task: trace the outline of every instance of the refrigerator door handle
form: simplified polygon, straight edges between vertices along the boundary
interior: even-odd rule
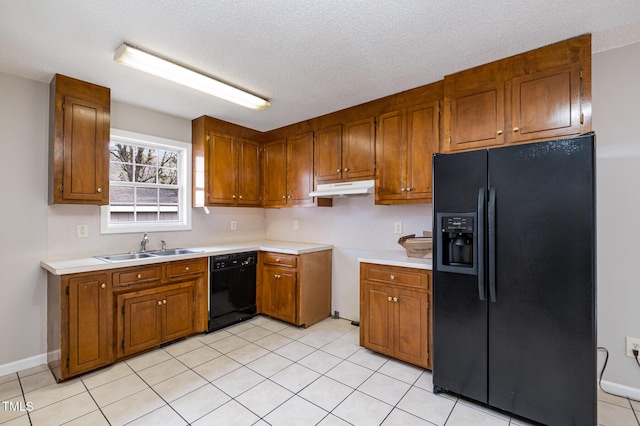
[[[488,202],[488,206],[487,210],[488,214],[488,267],[489,292],[490,302],[496,302],[496,231],[495,227],[496,223],[496,213],[495,209],[496,205],[496,193],[495,188],[489,188]]]
[[[483,301],[486,299],[485,278],[485,274],[484,269],[485,261],[484,257],[485,253],[485,230],[484,221],[485,203],[485,188],[481,188],[478,193],[477,216],[477,243],[476,252],[477,270],[478,290],[479,300]]]

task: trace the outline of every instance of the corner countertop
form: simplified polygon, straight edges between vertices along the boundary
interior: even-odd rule
[[[386,251],[375,251],[363,252],[358,261],[362,263],[372,263],[393,266],[397,266],[421,269],[432,270],[432,258],[418,258],[408,257],[405,250],[388,250]]]
[[[213,246],[197,247],[187,247],[198,252],[188,254],[154,257],[116,262],[109,262],[93,257],[70,259],[41,261],[40,266],[54,275],[61,275],[112,269],[166,262],[170,261],[181,260],[251,251],[270,251],[296,255],[333,249],[333,245],[269,240],[226,243]]]

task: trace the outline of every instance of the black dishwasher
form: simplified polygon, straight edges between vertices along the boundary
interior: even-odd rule
[[[214,256],[210,256],[209,293],[209,322],[208,333],[250,318],[256,314],[256,274],[257,252],[240,253]]]

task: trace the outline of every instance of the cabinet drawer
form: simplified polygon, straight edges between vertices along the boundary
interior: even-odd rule
[[[270,264],[290,267],[297,268],[297,256],[293,255],[289,255],[278,253],[264,253],[264,259],[263,264]]]
[[[143,283],[159,280],[162,278],[162,265],[149,265],[151,266],[142,267],[128,268],[115,271],[112,278],[114,287],[121,286],[127,286],[138,283]]]
[[[429,289],[429,281],[427,275],[427,271],[418,270],[406,268],[385,266],[369,264],[364,267],[364,279],[371,281],[381,282],[391,284],[403,285],[425,289]]]
[[[166,272],[167,278],[173,278],[191,274],[205,272],[207,268],[207,260],[202,258],[198,259],[194,259],[179,261],[170,262],[166,264]]]

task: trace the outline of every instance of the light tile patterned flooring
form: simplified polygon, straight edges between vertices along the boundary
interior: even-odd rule
[[[214,333],[199,335],[57,385],[46,365],[0,377],[0,425],[186,425],[344,425],[445,425],[449,426],[480,425],[523,425],[527,423],[446,394],[433,395],[430,372],[369,351],[359,346],[358,329],[347,321],[329,318],[307,329],[297,328],[260,315],[248,321]],[[598,403],[599,424],[609,426],[639,425],[640,403],[607,395],[601,392]]]

